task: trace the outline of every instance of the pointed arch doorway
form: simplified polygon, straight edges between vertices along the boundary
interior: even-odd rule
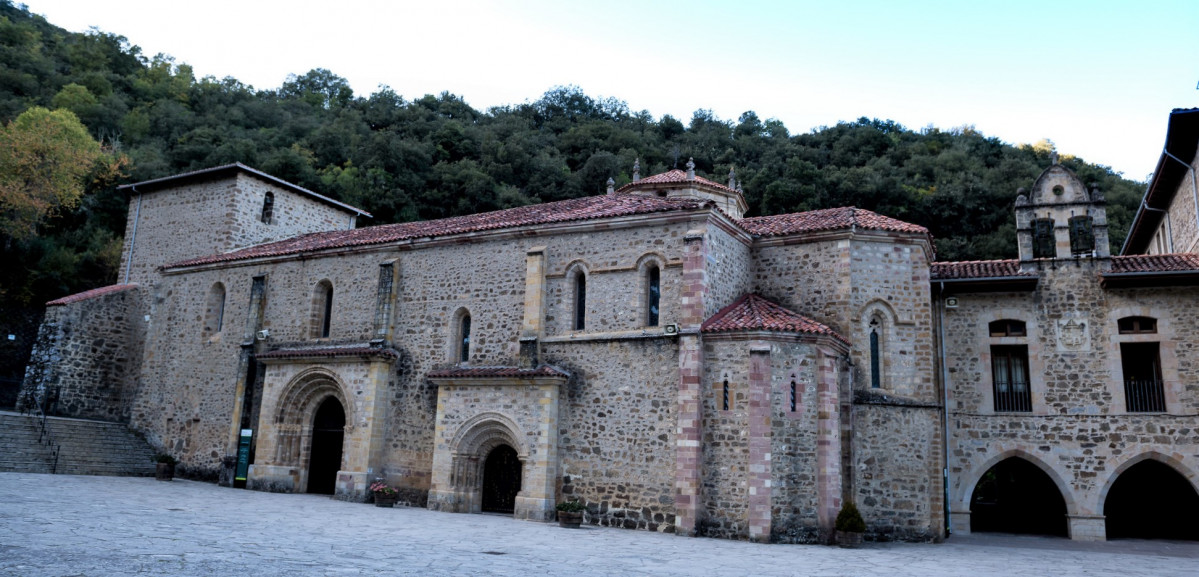
[[[491,450],[484,461],[481,503],[481,511],[510,514],[514,513],[516,498],[521,489],[521,473],[522,465],[516,450],[505,444],[500,444]]]
[[[344,409],[336,397],[328,396],[320,405],[313,418],[307,489],[308,493],[327,494],[332,495],[335,491],[338,472],[341,468],[345,421]]]

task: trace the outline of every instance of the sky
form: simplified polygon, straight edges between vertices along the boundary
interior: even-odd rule
[[[614,97],[657,118],[668,114],[687,122],[696,110],[708,109],[721,119],[735,121],[746,111],[782,121],[793,134],[863,117],[893,120],[911,129],[970,127],[1014,145],[1050,139],[1061,153],[1107,166],[1133,180],[1145,181],[1159,158],[1171,109],[1199,107],[1199,1],[1071,1],[1038,0],[934,1],[605,0],[585,2],[554,0],[313,1],[307,0],[23,0],[31,11],[68,30],[85,31],[91,27],[124,36],[147,56],[163,53],[192,66],[197,76],[233,77],[260,90],[278,88],[288,76],[323,67],[348,80],[357,95],[367,96],[385,85],[408,99],[449,91],[478,109],[534,101],[554,86],[576,85],[593,97]]]

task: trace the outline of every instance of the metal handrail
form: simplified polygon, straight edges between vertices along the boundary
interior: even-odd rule
[[[36,411],[35,419],[36,418],[39,430],[39,435],[38,442],[45,444],[50,451],[52,459],[51,466],[51,474],[55,474],[56,472],[60,449],[60,445],[54,442],[47,425],[47,416],[42,406],[47,400],[48,395],[44,395],[35,403],[27,403],[22,405],[21,410],[22,414],[29,414],[31,405]]]

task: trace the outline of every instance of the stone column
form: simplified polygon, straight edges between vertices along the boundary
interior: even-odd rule
[[[1068,523],[1068,531],[1071,539],[1077,541],[1106,541],[1106,528],[1104,515],[1067,515]]]
[[[335,492],[336,497],[352,501],[366,501],[369,484],[378,470],[381,462],[384,444],[383,438],[386,429],[387,383],[393,364],[391,360],[371,359],[367,369],[366,385],[355,398],[347,393],[347,402],[352,403],[356,409],[352,412],[355,422],[346,422],[342,462],[344,469],[338,471]]]
[[[526,259],[526,273],[523,322],[519,339],[520,368],[536,368],[540,363],[540,337],[543,331],[545,292],[545,246],[528,249]]]
[[[817,515],[819,527],[827,540],[833,538],[834,522],[842,503],[841,450],[839,399],[836,374],[837,353],[832,350],[820,348],[816,370],[817,388],[817,500],[818,506]]]
[[[679,347],[679,378],[677,410],[675,481],[675,531],[681,535],[694,535],[697,520],[701,513],[700,503],[702,480],[702,419],[701,384],[703,368],[702,342],[699,330],[703,320],[706,285],[706,250],[703,231],[688,231],[684,239],[683,280],[681,303]]]
[[[753,541],[769,542],[771,534],[772,514],[772,466],[771,462],[772,428],[772,381],[770,355],[770,345],[763,343],[757,343],[750,347],[749,409],[748,510],[749,539]]]

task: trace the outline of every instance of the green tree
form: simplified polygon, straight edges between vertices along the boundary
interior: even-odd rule
[[[27,239],[36,234],[39,224],[47,217],[77,205],[92,174],[106,155],[98,142],[94,140],[72,112],[65,110],[52,111],[39,107],[31,107],[0,130],[0,233],[11,239]],[[110,165],[106,170],[116,169]]]

